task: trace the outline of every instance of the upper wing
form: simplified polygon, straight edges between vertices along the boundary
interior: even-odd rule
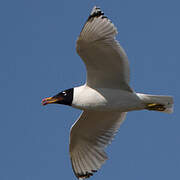
[[[84,62],[86,66],[87,72],[87,83],[90,87],[109,88],[120,88],[126,90],[132,91],[129,86],[129,65],[127,56],[125,52],[115,38],[116,33],[117,35],[117,30],[115,26],[108,19],[100,9],[96,7],[94,7],[88,19],[83,28],[77,41],[76,48],[77,52]]]
[[[110,143],[124,119],[126,115],[126,112],[108,112],[88,111],[84,111],[79,118],[72,127],[70,134],[70,156],[73,170],[77,178],[87,178],[89,177],[100,168],[107,158],[106,154],[103,149]]]

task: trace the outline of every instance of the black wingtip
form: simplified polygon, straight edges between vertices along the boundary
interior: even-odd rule
[[[102,16],[102,18],[107,18],[107,17],[103,15],[105,14],[101,11],[100,7],[97,7],[95,6],[92,11],[90,15],[91,16],[89,16],[87,21],[93,20],[94,18]]]
[[[76,174],[77,178],[82,178],[82,179],[91,177],[92,175],[93,177],[93,173],[97,172],[97,170],[91,170],[91,172],[87,172],[84,174],[79,174],[81,173]]]
[[[77,174],[77,177],[80,178],[85,179],[83,178],[88,178],[94,175],[92,174],[94,173],[86,172],[86,174]]]

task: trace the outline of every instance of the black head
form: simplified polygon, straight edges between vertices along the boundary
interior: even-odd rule
[[[74,89],[72,88],[70,89],[66,89],[68,90],[63,91],[52,97],[49,97],[42,100],[42,105],[45,105],[53,103],[60,104],[68,105],[71,106],[72,104],[73,99],[73,95]]]

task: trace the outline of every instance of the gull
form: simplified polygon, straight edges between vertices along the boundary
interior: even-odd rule
[[[128,111],[141,110],[148,110],[159,111],[167,113],[173,113],[173,97],[171,96],[154,95],[137,93],[130,87],[129,82],[130,78],[128,57],[123,49],[115,38],[117,30],[113,23],[109,20],[99,8],[95,6],[87,20],[77,40],[76,47],[76,51],[82,59],[86,67],[87,73],[87,79],[84,85],[65,90],[52,97],[49,97],[42,100],[43,105],[54,103],[68,105],[83,110],[81,115],[71,128],[70,133],[70,139],[69,150],[72,168],[76,177],[80,179],[88,178],[93,175],[93,173],[97,171],[107,159],[105,151],[106,146],[111,142],[125,118]]]

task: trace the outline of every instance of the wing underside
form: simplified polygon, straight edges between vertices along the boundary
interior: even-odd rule
[[[73,170],[77,178],[87,178],[93,175],[93,173],[100,169],[101,165],[107,160],[107,156],[104,150],[106,146],[110,143],[115,135],[121,124],[125,118],[126,113],[116,112],[102,112],[88,111],[84,111],[81,115],[78,121],[73,125],[71,129],[70,140],[70,156]]]
[[[91,14],[85,24],[83,28],[77,41],[76,48],[77,52],[84,62],[86,66],[87,72],[87,84],[91,87],[103,88],[104,87],[115,88],[119,88],[131,91],[131,90],[128,84],[129,82],[129,65],[127,56],[125,52],[115,38],[117,32],[116,28],[98,7],[94,7]]]

